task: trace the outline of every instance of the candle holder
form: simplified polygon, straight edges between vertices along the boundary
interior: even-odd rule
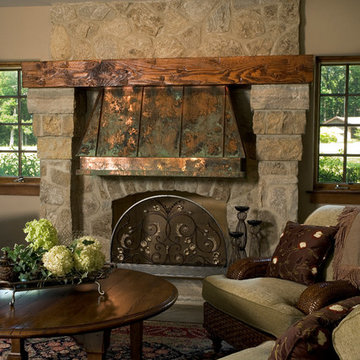
[[[247,236],[247,230],[245,222],[249,208],[248,206],[235,206],[235,208],[238,212],[237,216],[238,220],[235,232],[229,232],[231,239],[232,251],[229,257],[229,264],[230,264],[239,259],[246,258],[247,256],[246,252]]]
[[[260,247],[261,237],[260,226],[262,222],[261,220],[248,220],[247,222],[249,226],[250,242],[250,246],[249,253],[251,257],[259,257],[260,255]]]
[[[245,239],[242,232],[231,232],[230,230],[229,234],[231,237],[231,243],[232,249],[231,253],[229,257],[229,264],[231,264],[237,260],[246,257],[246,253],[245,248],[246,244]]]

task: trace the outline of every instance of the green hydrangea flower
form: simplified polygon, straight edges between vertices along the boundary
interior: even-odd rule
[[[53,275],[57,276],[62,277],[66,275],[71,272],[74,266],[73,254],[66,246],[62,245],[58,245],[52,247],[49,251],[44,254],[42,260],[45,268],[50,271]]]
[[[105,262],[105,255],[100,251],[91,246],[86,246],[81,249],[77,249],[74,253],[74,257],[75,269],[80,272],[91,272],[96,271],[102,268]]]
[[[35,251],[40,248],[42,248],[45,250],[50,250],[54,246],[58,244],[58,238],[57,231],[50,221],[46,219],[42,219],[36,220],[34,220],[25,224],[24,233],[28,234],[25,239]]]

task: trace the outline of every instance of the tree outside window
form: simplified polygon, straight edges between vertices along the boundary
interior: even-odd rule
[[[318,145],[317,168],[317,183],[321,184],[332,183],[341,183],[349,185],[360,183],[360,63],[333,63],[326,61],[320,63],[318,68],[320,73],[318,95]]]
[[[33,133],[32,124],[32,116],[28,113],[27,104],[27,89],[21,87],[21,70],[12,68],[8,69],[0,68],[0,176],[19,177],[36,177],[40,176],[40,163],[37,157],[37,140]]]

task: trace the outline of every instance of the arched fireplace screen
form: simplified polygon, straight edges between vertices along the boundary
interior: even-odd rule
[[[226,266],[226,245],[223,232],[214,218],[207,210],[195,202],[179,196],[169,195],[159,195],[146,198],[132,205],[120,218],[115,227],[112,235],[111,250],[111,262],[122,263],[150,264],[163,265],[185,265]]]

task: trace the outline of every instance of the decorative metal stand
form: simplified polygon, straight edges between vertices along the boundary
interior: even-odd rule
[[[260,249],[261,237],[260,226],[262,222],[261,220],[248,220],[247,222],[249,226],[249,235],[250,240],[249,245],[250,245],[249,254],[253,257],[259,257],[260,255]]]
[[[237,260],[242,258],[246,258],[247,256],[245,248],[247,243],[247,230],[246,226],[245,221],[249,207],[245,206],[235,206],[235,208],[238,212],[237,216],[238,220],[235,232],[229,232],[229,234],[232,238],[231,242],[232,248],[232,252],[229,260],[229,264],[230,264]]]
[[[228,231],[231,238],[231,243],[232,249],[231,253],[229,257],[229,264],[231,264],[235,261],[247,257],[246,248],[248,238],[247,235],[247,224],[249,225],[250,241],[250,249],[249,253],[253,256],[259,256],[260,236],[261,238],[260,228],[261,220],[248,220],[246,225],[246,220],[249,207],[247,206],[235,206],[235,208],[238,212],[237,216],[238,220],[235,232]]]
[[[102,296],[106,293],[102,288],[99,280],[104,279],[109,276],[110,273],[114,267],[110,264],[106,264],[102,269],[98,271],[94,277],[82,279],[80,280],[73,279],[72,283],[65,284],[63,279],[34,280],[28,281],[8,281],[0,280],[0,290],[8,290],[12,291],[11,301],[10,299],[9,305],[13,307],[15,304],[15,294],[20,291],[37,290],[48,288],[57,287],[75,287],[77,286],[94,284],[96,285],[98,294]]]

